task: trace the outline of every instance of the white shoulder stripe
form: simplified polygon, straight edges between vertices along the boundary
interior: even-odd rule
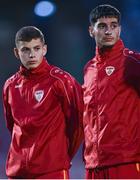
[[[67,99],[70,105],[70,99],[68,93],[66,89],[66,87],[62,79],[57,76],[55,76],[52,72],[55,68],[52,68],[50,72],[50,74],[53,78],[54,77],[59,80],[62,84],[64,88],[66,95]],[[58,69],[56,69],[56,70],[57,70]]]

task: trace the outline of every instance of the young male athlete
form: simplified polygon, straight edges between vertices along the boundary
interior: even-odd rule
[[[4,110],[7,124],[7,127],[11,134],[11,142],[6,165],[6,173],[9,178],[13,178],[26,179],[30,178],[41,179],[69,179],[69,173],[70,163],[74,155],[78,149],[83,137],[82,120],[82,115],[83,107],[81,86],[79,84],[70,74],[55,66],[49,65],[45,57],[47,50],[47,46],[45,43],[44,36],[40,30],[33,26],[27,26],[20,29],[16,34],[15,40],[16,48],[14,48],[15,56],[22,62],[19,71],[17,72],[5,82],[3,93]]]
[[[91,11],[90,16],[90,21],[89,32],[91,37],[95,39],[96,45],[96,56],[86,64],[84,74],[84,83],[83,87],[84,91],[84,122],[85,144],[84,156],[86,171],[86,179],[135,179],[140,178],[140,100],[140,54],[125,48],[123,41],[120,38],[121,27],[120,16],[120,12],[114,7],[105,3],[104,5],[100,5]]]

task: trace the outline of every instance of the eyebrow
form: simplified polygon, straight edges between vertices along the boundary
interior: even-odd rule
[[[120,24],[118,22],[114,21],[112,21],[111,24]],[[102,24],[100,25],[104,24],[108,24],[104,22],[99,22],[98,26],[99,25]]]
[[[24,46],[20,49],[22,49],[27,48],[25,49],[30,49],[30,47]],[[36,45],[33,47],[31,48],[41,47],[41,45]]]

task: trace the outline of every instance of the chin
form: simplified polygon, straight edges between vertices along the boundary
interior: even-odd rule
[[[103,45],[107,46],[112,46],[117,42],[108,42]]]
[[[105,43],[105,45],[104,43],[102,47],[111,48],[116,44],[114,43]]]
[[[28,69],[34,69],[38,67],[37,65],[35,66],[36,65],[32,66],[28,66]]]

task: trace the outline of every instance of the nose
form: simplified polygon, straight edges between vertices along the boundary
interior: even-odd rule
[[[31,50],[29,56],[31,58],[35,57],[35,54],[33,50]]]
[[[112,30],[110,26],[108,26],[107,28],[106,26],[105,33],[105,34],[110,35],[112,34]]]

